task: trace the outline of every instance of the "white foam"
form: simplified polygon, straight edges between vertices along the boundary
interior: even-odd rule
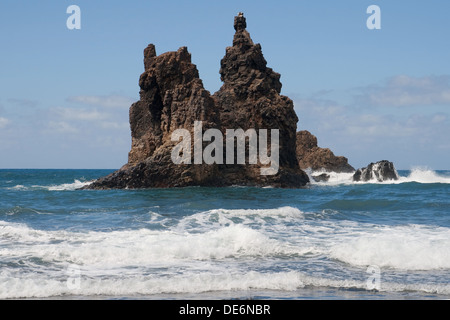
[[[91,296],[95,295],[118,296],[126,296],[185,293],[198,293],[220,291],[260,290],[283,290],[292,291],[316,283],[320,285],[326,285],[327,281],[306,277],[298,272],[262,273],[253,271],[245,272],[234,270],[229,270],[218,273],[208,272],[197,274],[182,274],[156,277],[152,275],[130,277],[124,276],[106,279],[94,278],[80,274],[79,287],[68,288],[66,279],[55,280],[38,274],[32,278],[21,279],[16,277],[12,277],[4,272],[0,272],[0,280],[2,284],[0,288],[0,298],[45,297],[63,295],[76,295]],[[341,287],[352,287],[363,286],[363,283],[343,281],[332,281],[331,284]]]
[[[279,238],[284,231],[287,236],[291,235],[289,225],[297,224],[304,220],[304,212],[296,208],[287,206],[283,207],[270,209],[215,209],[202,212],[187,216],[180,220],[177,225],[172,228],[178,232],[183,232],[188,229],[191,232],[206,232],[212,229],[218,229],[229,226],[244,226],[251,230],[257,229],[266,235],[274,234],[274,237]]]
[[[23,185],[17,185],[13,187],[9,187],[5,189],[12,190],[27,190],[28,188]]]
[[[427,226],[412,225],[391,227],[387,226],[379,226],[370,230],[369,228],[358,231],[356,229],[354,237],[350,234],[340,240],[340,242],[332,246],[330,250],[330,256],[341,261],[357,266],[377,265],[377,266],[397,269],[402,270],[429,270],[450,269],[450,230],[447,228],[442,228]]]
[[[310,183],[313,185],[327,185],[332,186],[346,184],[353,184],[356,183],[352,181],[353,173],[343,173],[331,172],[324,170],[313,171],[309,169],[305,171],[308,175],[310,179]],[[327,174],[329,177],[328,181],[326,181],[316,182],[313,177],[313,176],[320,175],[323,174]]]
[[[367,285],[366,281],[309,276],[297,271],[277,272],[266,273],[253,271],[228,270],[223,272],[188,273],[166,276],[143,275],[133,276],[121,276],[113,278],[94,278],[81,272],[79,279],[79,286],[69,287],[67,275],[58,279],[39,274],[30,277],[20,278],[10,275],[5,271],[0,272],[0,299],[60,296],[66,295],[77,296],[125,296],[134,297],[140,295],[173,294],[192,294],[210,292],[210,293],[227,291],[232,292],[254,290],[277,290],[294,292],[305,287],[324,287],[342,289],[354,289],[367,290]],[[379,288],[380,292],[397,292],[412,291],[446,295],[450,294],[450,286],[445,284],[427,284],[390,282],[382,281]]]
[[[5,189],[12,190],[22,191],[39,190],[60,191],[64,191],[68,190],[71,191],[79,189],[92,183],[92,181],[81,181],[77,179],[75,179],[73,183],[67,183],[56,185],[45,186],[39,185],[26,186],[22,185],[17,185],[13,187],[9,187]]]
[[[83,233],[79,232],[34,230],[24,225],[0,222],[0,243],[5,245],[0,251],[0,257],[18,257],[31,256],[50,263],[62,263],[69,260],[77,264],[103,268],[115,268],[127,266],[146,266],[164,263],[178,263],[182,261],[201,261],[213,259],[222,259],[242,257],[257,257],[279,255],[301,255],[308,251],[268,237],[259,231],[240,225],[233,225],[201,233],[193,233],[169,231],[159,231],[144,229],[107,232],[93,232]]]
[[[0,221],[0,258],[16,258],[32,256],[51,263],[63,263],[67,261],[97,268],[120,268],[126,266],[146,266],[208,260],[286,256],[300,256],[318,254],[356,266],[376,265],[401,270],[429,270],[450,269],[450,228],[421,225],[386,226],[346,221],[313,220],[305,222],[301,211],[280,208],[271,210],[213,210],[200,213],[184,218],[180,223],[165,231],[144,229],[103,232],[72,232],[64,230],[35,230],[25,225]],[[269,212],[277,213],[281,216],[270,216]]]
[[[207,290],[224,290],[228,287],[244,287],[261,285],[257,279],[242,278],[240,270],[237,279],[226,273],[229,265],[239,260],[253,259],[267,256],[293,254],[304,254],[300,250],[275,239],[271,239],[260,232],[241,225],[233,225],[202,233],[194,233],[167,231],[155,231],[144,229],[107,232],[80,232],[35,230],[25,225],[0,221],[0,259],[3,263],[21,261],[24,265],[20,269],[3,267],[0,273],[0,298],[31,297],[43,297],[55,295],[72,294],[90,295],[95,294],[109,295],[120,294],[151,294],[169,292],[197,292]],[[83,277],[83,285],[78,291],[68,290],[65,282],[68,276],[65,271],[70,263],[79,266]],[[156,276],[152,276],[152,268],[172,268],[176,270],[186,270],[180,278],[171,270],[166,277],[162,271]],[[284,284],[272,277],[273,286],[293,285],[288,281]],[[216,271],[209,263],[216,260],[223,260]],[[37,265],[34,261],[41,261]]]
[[[354,173],[342,173],[330,172],[322,170],[316,171],[307,170],[312,185],[326,185],[330,186],[341,185],[346,185],[373,184],[399,184],[413,182],[425,184],[439,183],[443,183],[447,184],[450,183],[450,176],[447,176],[440,174],[433,170],[425,168],[418,167],[410,170],[409,176],[399,176],[399,180],[387,180],[381,182],[375,179],[368,181],[361,181],[355,182],[352,178]],[[326,174],[330,177],[328,181],[324,182],[316,182],[312,177],[321,174]]]
[[[450,183],[450,176],[444,176],[439,174],[435,171],[426,168],[422,168],[418,167],[417,168],[413,168],[410,173],[407,177],[400,177],[399,181],[402,182],[408,182],[429,183],[443,183],[447,184]]]
[[[92,181],[85,182],[75,179],[73,183],[62,184],[53,186],[46,187],[51,191],[56,191],[75,190],[81,188],[88,185],[92,183]]]
[[[122,295],[178,293],[197,293],[210,291],[249,290],[296,290],[305,286],[366,289],[366,283],[350,275],[347,280],[326,272],[322,264],[312,275],[291,270],[284,272],[259,272],[250,267],[269,263],[267,270],[273,270],[273,263],[293,258],[299,261],[299,268],[305,263],[324,263],[335,266],[348,264],[362,272],[362,278],[366,279],[365,271],[368,265],[377,265],[385,272],[392,270],[402,272],[410,270],[441,271],[450,270],[450,229],[420,225],[385,226],[361,223],[355,221],[320,219],[306,219],[304,212],[292,207],[283,207],[270,209],[214,209],[188,216],[164,231],[147,229],[131,230],[76,232],[64,230],[37,230],[23,224],[0,221],[0,261],[4,264],[22,262],[21,268],[7,266],[0,269],[0,298],[43,297],[58,295]],[[450,294],[450,285],[387,282],[383,279],[381,290],[392,291],[410,290],[429,293]],[[81,275],[81,285],[79,289],[68,289],[67,284],[67,268],[71,265],[79,266]]]

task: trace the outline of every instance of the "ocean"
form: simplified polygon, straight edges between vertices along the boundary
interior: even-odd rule
[[[77,190],[94,179],[104,176],[114,170],[0,170],[0,299],[287,299],[450,299],[450,171],[435,171],[424,168],[399,171],[400,181],[353,183],[350,174],[332,174],[328,182],[313,183],[306,189],[255,188],[251,187],[157,189],[141,190]]]

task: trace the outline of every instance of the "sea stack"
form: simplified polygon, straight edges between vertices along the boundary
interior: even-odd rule
[[[296,130],[298,119],[291,99],[280,94],[281,90],[280,74],[267,67],[260,44],[254,44],[247,30],[246,18],[241,12],[234,19],[235,33],[232,46],[227,48],[225,56],[221,61],[220,73],[223,84],[219,91],[212,95],[204,88],[196,66],[191,61],[191,55],[185,46],[175,51],[157,55],[155,46],[151,43],[144,51],[144,72],[139,78],[140,100],[131,106],[129,114],[132,144],[127,163],[120,169],[105,177],[98,179],[85,188],[90,189],[112,189],[163,188],[197,186],[219,187],[226,186],[269,186],[283,188],[297,188],[305,186],[309,181],[308,176],[299,166],[296,154]],[[237,161],[238,142],[234,143],[233,153],[236,161],[218,161],[210,163],[201,160],[196,146],[206,150],[221,134],[223,138],[223,150],[214,149],[213,156],[229,154],[225,142],[230,138],[230,130],[235,133],[240,130],[245,133],[258,133],[257,155],[261,156],[262,138],[264,131],[268,149],[267,156],[274,156],[271,147],[275,146],[278,152],[275,170],[271,173],[262,174],[269,164],[260,157],[251,159],[250,137],[245,144],[245,163]],[[174,163],[174,150],[180,143],[179,131],[189,133],[192,142],[187,153],[185,148],[182,156],[190,155],[181,163]],[[206,138],[205,132],[215,132],[214,139]],[[275,130],[279,133],[278,142],[272,134]]]

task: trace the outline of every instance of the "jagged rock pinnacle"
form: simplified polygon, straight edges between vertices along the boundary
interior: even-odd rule
[[[267,96],[273,89],[279,94],[281,90],[280,74],[267,67],[267,62],[264,58],[260,44],[254,44],[249,33],[246,29],[246,20],[241,12],[234,19],[234,27],[236,31],[233,40],[233,46],[226,48],[226,54],[221,61],[221,65],[220,74],[225,86],[230,86],[234,88],[234,92],[242,98],[247,99],[248,95]]]
[[[300,169],[295,153],[296,149],[296,124],[298,120],[294,110],[292,100],[280,94],[281,86],[280,75],[268,67],[262,53],[261,46],[253,43],[247,30],[246,18],[240,12],[234,19],[235,34],[233,40],[233,46],[226,48],[226,53],[221,62],[220,72],[223,85],[219,91],[212,95],[204,88],[197,69],[191,60],[191,56],[186,47],[181,47],[176,51],[168,52],[157,55],[155,47],[152,43],[144,51],[144,61],[145,71],[139,78],[140,100],[132,105],[129,112],[132,143],[127,164],[108,176],[97,180],[86,188],[93,189],[126,188],[162,188],[196,186],[230,186],[234,185],[294,188],[305,186],[309,181],[307,174]],[[280,141],[274,142],[279,152],[278,171],[272,175],[261,175],[261,169],[268,166],[262,162],[241,164],[217,162],[209,163],[192,161],[180,164],[174,163],[172,156],[175,147],[179,141],[173,139],[173,133],[179,129],[187,130],[196,140],[194,123],[201,121],[203,130],[216,129],[224,133],[230,130],[274,130],[279,132]],[[204,139],[201,147],[206,147],[208,143]]]
[[[237,16],[235,16],[234,21],[234,28],[236,32],[233,39],[233,46],[237,46],[244,50],[245,50],[254,45],[249,33],[248,33],[246,29],[247,25],[246,20],[242,12],[239,12]]]

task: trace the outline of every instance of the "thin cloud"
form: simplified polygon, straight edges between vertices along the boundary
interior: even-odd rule
[[[413,139],[426,138],[428,143],[433,143],[433,141],[442,139],[442,132],[447,132],[450,125],[450,117],[445,113],[435,113],[428,115],[417,114],[393,115],[389,114],[371,113],[366,112],[361,113],[362,109],[340,105],[336,102],[331,100],[323,100],[305,99],[305,100],[295,100],[295,107],[300,120],[299,125],[299,130],[302,130],[307,125],[311,130],[316,132],[343,138],[350,143],[356,143],[362,139],[370,139],[385,138],[394,139],[404,138]]]
[[[19,98],[10,98],[12,99],[8,99],[7,102],[13,105],[20,107],[34,108],[34,107],[38,106],[39,102],[35,100]]]
[[[71,124],[64,121],[51,121],[48,123],[48,127],[47,129],[52,132],[56,132],[64,134],[75,134],[79,133],[79,130]]]
[[[44,127],[44,132],[53,131],[63,134],[72,134],[77,133],[80,138],[85,137],[103,135],[108,136],[112,135],[117,136],[122,133],[126,137],[129,130],[128,117],[128,111],[123,108],[117,108],[122,100],[123,103],[127,98],[122,97],[114,100],[114,95],[108,98],[96,96],[80,96],[68,98],[65,100],[76,101],[85,105],[73,106],[60,106],[49,108],[44,116],[44,123],[46,123]]]
[[[88,96],[83,95],[79,96],[69,97],[66,101],[84,104],[86,105],[97,106],[108,108],[129,108],[134,101],[132,98],[124,96],[119,95],[99,96]]]
[[[109,114],[100,112],[95,109],[91,110],[85,109],[70,108],[64,107],[57,107],[53,109],[54,114],[67,121],[74,121],[78,120],[85,121],[97,121],[107,119],[109,116]]]
[[[407,169],[410,165],[424,163],[435,166],[443,166],[436,157],[444,158],[450,147],[448,139],[450,135],[450,116],[445,112],[436,112],[421,114],[420,110],[412,108],[396,114],[384,114],[387,109],[377,108],[370,110],[352,105],[344,105],[336,101],[321,99],[310,99],[294,99],[295,109],[299,118],[298,130],[307,130],[318,137],[320,147],[328,147],[337,155],[345,155],[354,167],[361,167],[372,161],[386,159],[393,161],[398,167]]]
[[[0,129],[6,127],[10,122],[10,120],[6,118],[2,117],[0,117]]]
[[[399,75],[390,78],[382,85],[372,85],[356,89],[360,92],[355,95],[355,103],[360,106],[402,107],[413,106],[435,106],[450,105],[450,75],[418,77],[413,77],[405,75]]]
[[[102,121],[100,124],[100,126],[104,129],[111,129],[115,130],[122,129],[129,129],[129,123],[127,122],[120,122],[106,121]]]

